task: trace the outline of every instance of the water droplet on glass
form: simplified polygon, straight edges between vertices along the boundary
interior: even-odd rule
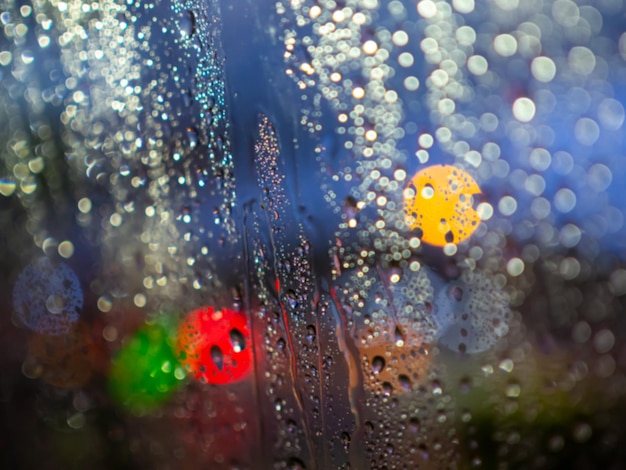
[[[275,410],[279,412],[282,411],[283,407],[283,400],[279,398],[275,400],[274,405]]]
[[[402,331],[399,327],[396,327],[394,333],[394,342],[397,347],[403,347],[405,343],[405,339],[404,335]]]
[[[198,143],[198,139],[197,134],[195,129],[190,127],[191,128],[187,128],[187,137],[189,142],[189,146],[190,148],[194,148],[196,147]]]
[[[472,384],[471,378],[467,377],[463,377],[460,381],[459,383],[460,387],[459,388],[460,392],[464,394],[469,392],[471,390]]]
[[[179,24],[181,37],[186,39],[192,37],[195,31],[195,16],[193,12],[189,11],[184,11],[179,14]]]
[[[309,325],[308,327],[307,325],[307,332],[306,337],[307,341],[312,342],[314,342],[316,339],[316,331],[314,326],[313,325]]]
[[[290,419],[286,421],[286,429],[289,433],[293,433],[296,431],[297,427],[297,425],[295,421]]]
[[[341,435],[341,441],[344,448],[347,451],[349,447],[351,440],[350,434],[346,432],[343,432]]]
[[[297,308],[298,304],[296,294],[291,290],[289,290],[286,294],[286,298],[290,308],[293,309]]]
[[[379,373],[384,369],[385,365],[385,359],[380,356],[375,356],[372,361],[372,371],[375,375]]]
[[[296,458],[291,458],[287,463],[287,470],[305,470],[306,468],[303,462],[300,460]]]
[[[221,371],[223,367],[224,357],[222,351],[218,346],[215,345],[211,347],[211,358],[214,363],[219,370]]]
[[[406,391],[410,391],[411,389],[411,383],[409,378],[407,375],[401,374],[398,378],[399,383],[402,388]]]
[[[451,299],[457,301],[457,302],[462,300],[463,296],[463,289],[461,286],[455,285],[450,288],[449,293]]]
[[[189,90],[185,90],[187,91],[183,91],[182,95],[183,99],[183,103],[186,108],[188,108],[192,105],[193,101],[193,95],[191,91]]]
[[[232,329],[230,332],[230,338],[233,348],[234,352],[238,353],[244,350],[246,346],[245,339],[243,335],[240,331],[236,329]]]

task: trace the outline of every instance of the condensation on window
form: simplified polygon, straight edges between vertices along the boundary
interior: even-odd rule
[[[36,1],[0,1],[0,264],[1,409],[0,464],[3,468],[172,468],[259,469],[620,468],[625,465],[626,350],[623,346],[626,272],[623,177],[625,173],[626,38],[622,0],[485,0],[291,0]]]

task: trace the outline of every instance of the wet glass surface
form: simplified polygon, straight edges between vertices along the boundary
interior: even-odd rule
[[[626,350],[624,321],[626,286],[625,195],[626,7],[622,1],[415,0],[167,1],[0,1],[0,318],[0,465],[4,468],[176,468],[257,469],[622,468],[626,463]]]

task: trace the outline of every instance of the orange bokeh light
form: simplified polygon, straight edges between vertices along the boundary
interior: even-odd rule
[[[408,223],[411,229],[420,231],[422,241],[431,245],[444,246],[449,243],[460,243],[467,239],[476,229],[480,221],[479,216],[473,206],[472,195],[481,194],[480,187],[470,175],[462,169],[449,165],[435,165],[423,169],[416,173],[407,186],[405,193],[405,209]]]

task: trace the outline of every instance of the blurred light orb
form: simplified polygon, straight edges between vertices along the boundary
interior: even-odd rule
[[[411,230],[421,231],[420,240],[431,245],[442,247],[452,243],[456,244],[464,241],[471,236],[478,226],[481,219],[479,214],[472,205],[472,195],[482,194],[480,188],[473,178],[465,171],[450,165],[435,165],[420,170],[410,181],[405,191],[405,208],[408,224]]]
[[[169,329],[159,323],[140,328],[122,347],[113,360],[109,376],[109,389],[112,396],[122,405],[135,413],[142,414],[150,411],[163,404],[172,394],[182,382],[185,377],[185,372],[177,360],[174,349],[174,338]]]
[[[62,263],[54,265],[47,257],[43,257],[23,269],[16,281],[13,291],[13,302],[15,311],[20,321],[27,327],[36,332],[51,335],[66,334],[78,319],[83,306],[83,295],[80,283],[74,271],[68,266]]]
[[[555,77],[557,72],[556,65],[552,59],[544,56],[540,56],[533,59],[531,63],[531,72],[533,76],[536,80],[540,82],[547,83],[551,82]]]
[[[229,384],[245,378],[251,372],[252,358],[251,338],[249,331],[248,321],[243,313],[225,308],[220,310],[207,306],[191,312],[179,327],[177,348],[180,361],[195,378],[213,384]]]
[[[72,324],[68,332],[62,335],[51,335],[39,333],[34,333],[30,338],[28,345],[27,363],[41,368],[38,375],[43,382],[58,388],[78,388],[84,386],[92,376],[95,363],[97,359],[97,353],[96,346],[91,337],[89,327],[86,323],[79,321]]]
[[[513,117],[514,115],[515,119],[523,123],[530,122],[534,118],[536,111],[536,107],[534,102],[530,99],[526,97],[522,97],[515,100],[512,107]]]

